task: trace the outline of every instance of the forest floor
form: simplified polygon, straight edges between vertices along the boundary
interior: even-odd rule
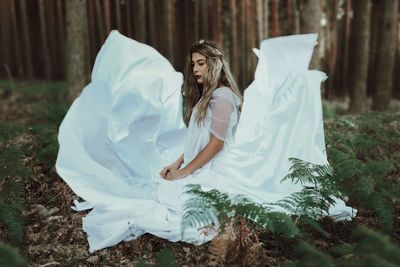
[[[253,242],[261,245],[248,262],[239,261],[231,252],[221,252],[220,244],[213,242],[200,246],[196,246],[179,242],[173,243],[149,234],[144,235],[135,240],[120,243],[112,247],[89,253],[86,235],[82,229],[82,219],[88,212],[76,212],[71,209],[72,201],[78,198],[57,174],[54,165],[58,149],[57,138],[58,127],[68,108],[64,103],[66,93],[64,83],[18,82],[13,83],[0,81],[0,123],[19,127],[18,134],[9,139],[5,145],[18,145],[26,148],[21,162],[31,171],[29,175],[12,177],[23,184],[23,242],[19,250],[30,266],[146,266],[146,264],[162,266],[193,266],[220,265],[239,266],[243,265],[256,266],[280,266],[287,261],[296,260],[298,256],[294,253],[296,246],[305,240],[321,251],[326,252],[335,246],[353,242],[354,238],[352,232],[358,225],[365,225],[380,232],[379,223],[370,211],[360,208],[356,217],[351,221],[335,221],[328,217],[322,218],[319,223],[329,235],[323,235],[318,231],[306,226],[301,226],[303,235],[293,238],[282,236],[262,228],[251,228],[244,226],[245,230],[254,234]],[[400,207],[396,205],[394,219],[394,231],[390,234],[393,242],[400,244]],[[341,111],[340,106],[331,105],[324,110],[332,119]],[[13,243],[0,221],[0,239],[9,244]],[[236,248],[236,253],[241,253],[240,248]],[[219,257],[217,253],[223,253],[224,257]],[[400,179],[399,172],[394,179]],[[399,106],[397,101],[394,106]]]

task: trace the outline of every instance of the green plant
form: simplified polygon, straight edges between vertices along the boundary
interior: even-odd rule
[[[336,246],[330,250],[333,256],[320,251],[307,243],[300,244],[296,250],[296,254],[299,259],[294,262],[289,262],[284,265],[286,267],[295,267],[308,266],[312,267],[323,266],[360,267],[391,267],[400,266],[400,248],[392,242],[389,237],[376,232],[363,226],[356,229],[353,233],[355,240],[354,244],[347,244]]]
[[[367,112],[369,113],[363,113],[356,117],[347,117],[339,118],[327,127],[327,153],[334,170],[333,178],[338,190],[344,195],[348,196],[351,202],[361,208],[373,211],[383,227],[389,233],[393,227],[394,206],[398,204],[398,197],[400,193],[400,184],[399,179],[387,179],[391,175],[399,174],[399,165],[400,155],[399,151],[400,145],[400,133],[396,126],[400,120],[400,115],[385,113]]]
[[[251,221],[270,230],[274,233],[279,233],[291,237],[296,236],[300,231],[287,213],[273,211],[268,206],[255,203],[242,196],[231,198],[228,195],[217,190],[203,191],[199,185],[191,184],[187,186],[186,193],[191,194],[191,198],[187,200],[184,206],[184,213],[182,217],[182,236],[187,228],[199,228],[211,225],[221,225],[222,230],[229,221],[234,217],[241,217]]]
[[[0,243],[0,266],[5,266],[22,267],[27,266],[27,264],[23,257],[22,257],[17,249],[3,243]]]

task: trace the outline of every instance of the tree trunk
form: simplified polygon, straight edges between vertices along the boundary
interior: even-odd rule
[[[149,0],[147,1],[148,5],[148,17],[149,15],[148,28],[149,33],[148,35],[149,39],[148,43],[154,47],[154,48],[158,49],[159,42],[158,37],[158,31],[157,24],[158,26],[157,20],[158,18],[156,10],[157,4],[156,0]]]
[[[21,54],[22,49],[21,48],[20,35],[18,29],[17,22],[17,18],[15,4],[15,0],[9,0],[10,6],[11,23],[12,27],[13,44],[14,50],[15,62],[15,66],[14,70],[15,70],[18,77],[21,78],[23,77],[23,70],[24,70],[22,61]]]
[[[262,39],[265,39],[269,37],[269,0],[263,0],[263,5],[262,9],[263,15],[263,35]]]
[[[350,53],[352,57],[349,63],[349,73],[348,80],[350,100],[349,112],[354,113],[363,112],[366,98],[366,92],[368,68],[369,56],[370,26],[371,2],[367,0],[362,1],[353,1],[353,12],[352,29],[353,33],[350,37],[350,47],[351,49]]]
[[[271,13],[272,27],[272,31],[271,33],[272,37],[275,37],[280,35],[279,15],[278,6],[278,0],[272,0],[271,3]]]
[[[111,23],[110,4],[110,0],[104,0],[102,1],[103,3],[104,24],[105,30],[104,29],[105,37],[110,33],[111,29]]]
[[[59,64],[58,53],[57,35],[56,22],[55,14],[56,10],[55,1],[46,1],[47,19],[47,23],[48,27],[47,34],[49,42],[49,50],[50,58],[52,69],[52,78],[55,79],[60,79],[61,74],[62,75]]]
[[[122,32],[122,28],[121,15],[121,11],[120,0],[114,0],[115,12],[116,19],[117,29],[119,32]]]
[[[321,26],[320,22],[322,14],[320,4],[320,0],[302,0],[300,6],[301,7],[300,12],[300,33],[318,33],[320,42],[322,37],[320,36],[321,30]],[[314,50],[314,51],[311,63],[310,64],[310,68],[314,68],[319,69],[320,67],[320,60],[318,48],[319,46],[318,44]]]
[[[201,0],[199,4],[200,4],[200,38],[204,39],[208,39],[209,37],[209,33],[208,29],[210,24],[208,18],[208,0]]]
[[[346,28],[350,8],[347,7],[350,2],[349,0],[344,1],[346,2],[341,2],[339,8],[340,11],[338,17],[337,24],[337,63],[334,71],[335,75],[334,82],[331,88],[335,88],[335,95],[340,97],[343,100],[347,93],[346,87],[348,86],[344,83],[346,82],[345,75],[346,74],[345,70],[347,62],[346,48],[347,40],[346,42],[347,26]]]
[[[143,0],[136,0],[134,3],[133,1],[135,14],[133,17],[134,23],[133,21],[134,27],[134,33],[133,35],[135,39],[136,40],[140,42],[145,43],[146,41],[146,22],[145,17],[146,19],[146,15],[145,1]]]
[[[83,28],[87,26],[87,19],[86,0],[70,0],[66,2],[67,37],[67,48],[66,61],[68,92],[68,100],[70,103],[78,96],[85,85],[85,54],[84,56],[85,49],[85,32]]]
[[[230,66],[234,76],[236,80],[239,78],[239,71],[240,61],[238,55],[239,55],[238,36],[237,32],[238,28],[237,19],[237,15],[238,11],[236,5],[235,0],[229,0],[229,14],[230,18],[231,36],[231,45]]]
[[[102,43],[105,41],[105,33],[104,29],[103,16],[101,10],[101,5],[100,0],[93,0],[94,4],[94,11],[96,19],[97,26],[97,30],[99,38],[98,38],[101,44]]]
[[[395,58],[395,42],[396,32],[395,32],[397,21],[397,14],[398,0],[383,0],[379,3],[383,5],[383,11],[382,16],[380,19],[380,30],[378,33],[378,39],[380,42],[380,46],[377,52],[376,65],[376,81],[374,85],[374,90],[372,108],[374,110],[387,110],[390,104],[393,81],[393,73]]]
[[[247,39],[246,50],[247,64],[242,71],[246,72],[246,78],[245,83],[250,84],[253,79],[253,73],[255,72],[256,60],[256,56],[252,50],[252,48],[256,47],[256,34],[257,27],[256,22],[256,17],[254,5],[255,2],[252,0],[247,0],[247,8],[245,9],[246,13],[246,35],[247,33],[246,41]]]
[[[44,0],[38,0],[39,15],[40,23],[41,48],[42,52],[44,73],[45,79],[50,80],[52,76],[52,69],[50,57],[49,50],[47,35],[46,19],[45,11]]]
[[[9,40],[11,40],[10,22],[9,7],[9,1],[5,0],[1,0],[0,3],[0,29],[1,43],[2,47],[0,50],[0,76],[5,77],[11,75],[10,68],[11,61],[11,57],[10,53],[11,47]]]
[[[230,21],[231,12],[229,4],[229,1],[222,1],[221,5],[222,5],[221,9],[223,10],[222,14],[222,32],[219,34],[223,35],[223,48],[224,56],[226,60],[230,65],[232,61],[232,36],[233,34],[232,29],[232,25]]]
[[[60,71],[60,78],[62,79],[66,79],[65,70],[65,25],[62,0],[57,0],[55,4],[56,4],[56,25],[57,48],[57,54],[58,68]]]
[[[256,17],[256,25],[257,29],[256,34],[257,32],[256,38],[256,42],[258,48],[260,43],[260,42],[263,38],[263,31],[264,33],[263,26],[264,28],[263,21],[263,1],[261,0],[257,0],[255,1]]]
[[[24,53],[23,52],[24,58],[24,64],[26,68],[26,74],[28,79],[33,79],[34,75],[33,66],[32,54],[31,49],[31,44],[28,18],[27,16],[26,1],[24,0],[19,0],[18,3],[19,8],[19,12],[21,17],[20,22],[21,20],[21,32],[23,41]]]

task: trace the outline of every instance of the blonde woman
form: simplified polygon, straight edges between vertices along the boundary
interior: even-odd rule
[[[189,125],[188,133],[185,147],[185,151],[174,163],[163,168],[160,174],[164,179],[171,180],[181,179],[197,170],[207,164],[209,165],[214,156],[223,149],[225,142],[232,142],[234,131],[237,125],[243,100],[227,63],[224,59],[222,53],[213,41],[201,40],[192,45],[187,59],[185,73],[185,78],[183,86],[185,123]]]
[[[297,35],[270,39],[262,41],[259,50],[255,50],[258,60],[254,81],[244,92],[243,100],[220,49],[211,41],[201,40],[193,44],[189,52],[184,76],[173,68],[169,61],[153,48],[112,30],[96,58],[92,73],[92,79],[72,105],[60,126],[58,138],[60,146],[56,164],[57,173],[84,202],[74,201],[74,209],[78,211],[92,209],[82,220],[82,226],[87,235],[90,252],[114,245],[123,240],[135,239],[147,232],[174,242],[181,241],[196,244],[203,244],[214,237],[218,230],[218,220],[213,222],[214,227],[203,230],[196,227],[186,229],[182,226],[185,203],[191,196],[186,193],[187,184],[197,184],[205,191],[216,189],[233,197],[240,194],[258,203],[269,203],[279,200],[300,189],[301,185],[280,181],[288,172],[290,166],[288,158],[294,157],[315,163],[327,163],[323,126],[320,92],[320,83],[327,77],[323,72],[307,70],[317,38],[316,34]],[[331,213],[347,211],[343,203],[338,201]]]

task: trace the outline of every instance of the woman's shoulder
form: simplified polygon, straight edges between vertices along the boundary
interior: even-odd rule
[[[235,105],[236,105],[241,102],[240,101],[239,97],[228,87],[226,86],[223,86],[216,88],[213,93],[212,98],[215,99],[222,98],[230,102]]]

